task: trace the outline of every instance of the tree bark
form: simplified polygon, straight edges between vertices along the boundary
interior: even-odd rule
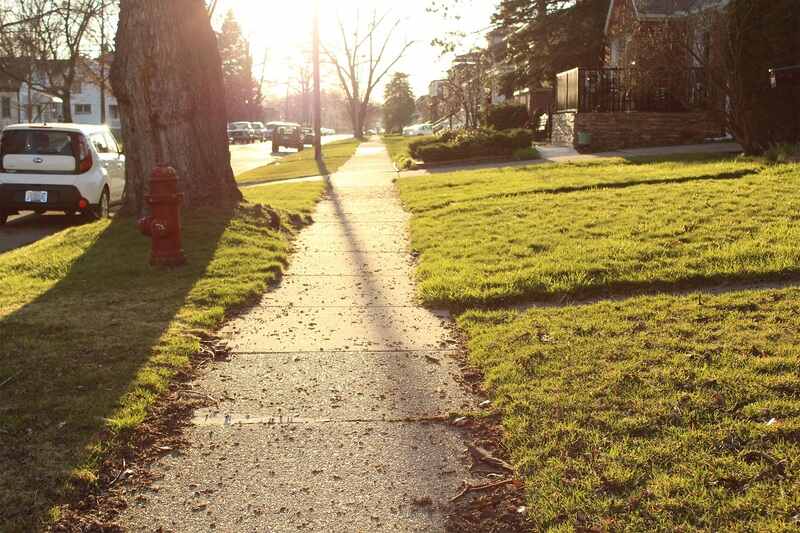
[[[71,92],[68,90],[62,94],[62,114],[61,121],[67,123],[73,123],[72,111],[72,107]]]
[[[115,59],[111,71],[111,83],[120,107],[122,128],[126,152],[126,210],[142,215],[146,208],[144,198],[152,168],[158,164],[167,164],[177,169],[186,207],[210,206],[228,208],[236,205],[242,199],[231,170],[226,125],[226,110],[221,62],[216,40],[203,0],[121,0]]]

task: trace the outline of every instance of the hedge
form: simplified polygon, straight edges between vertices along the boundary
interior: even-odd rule
[[[493,156],[511,156],[518,150],[532,147],[533,135],[531,131],[522,129],[513,129],[504,131],[482,130],[463,130],[455,132],[448,132],[437,137],[430,137],[416,141],[409,146],[409,150],[412,156],[425,162],[437,162]]]
[[[523,104],[505,103],[496,105],[489,106],[485,114],[485,122],[491,128],[498,130],[502,130],[519,128],[523,128],[529,124],[530,118],[527,106]]]

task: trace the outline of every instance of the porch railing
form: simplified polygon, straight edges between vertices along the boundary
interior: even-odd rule
[[[598,69],[576,68],[558,74],[556,82],[556,111],[596,112],[685,112],[694,110],[707,109],[710,104],[709,89],[703,68],[666,69],[602,68]]]

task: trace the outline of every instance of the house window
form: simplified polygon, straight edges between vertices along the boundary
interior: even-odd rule
[[[0,101],[0,115],[3,119],[7,119],[11,118],[11,97],[3,97]]]
[[[109,108],[109,114],[112,120],[119,120],[119,107],[118,105],[110,104],[108,110]]]
[[[91,104],[75,104],[75,114],[78,115],[88,115],[92,114],[92,108]]]

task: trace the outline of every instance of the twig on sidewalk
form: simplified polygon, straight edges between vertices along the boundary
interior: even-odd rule
[[[207,399],[211,401],[216,404],[220,402],[212,396],[208,394],[198,392],[186,389],[180,389],[175,391],[178,394],[185,394],[192,395],[198,397]]]
[[[17,377],[22,374],[22,371],[20,371],[10,376],[0,383],[0,389],[4,386],[9,383]]]
[[[454,502],[471,492],[475,492],[479,491],[488,490],[501,486],[508,484],[514,483],[515,480],[512,478],[507,479],[496,482],[488,483],[480,485],[470,485],[465,482],[465,485],[461,492],[449,501]]]
[[[115,484],[119,479],[122,475],[123,473],[127,471],[126,462],[125,458],[123,458],[122,461],[123,462],[122,467],[114,479],[108,484],[107,488],[109,488]]]
[[[476,446],[468,445],[468,450],[473,459],[476,464],[482,462],[512,473],[514,472],[514,468],[507,462],[495,457],[483,448]]]

